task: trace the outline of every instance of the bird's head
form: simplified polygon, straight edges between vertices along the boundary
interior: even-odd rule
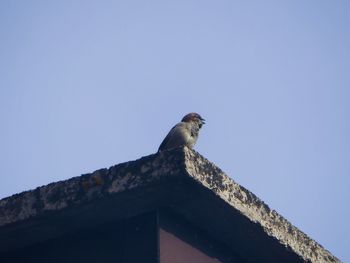
[[[190,113],[186,115],[182,118],[182,120],[180,121],[185,122],[193,122],[198,124],[200,129],[205,123],[205,120],[197,113]]]

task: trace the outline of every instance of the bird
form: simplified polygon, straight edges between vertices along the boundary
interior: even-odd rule
[[[159,152],[172,149],[174,148],[186,146],[192,149],[196,142],[198,137],[199,131],[205,123],[205,120],[197,113],[192,112],[187,114],[182,118],[181,122],[177,123],[169,132],[160,145],[158,151]]]

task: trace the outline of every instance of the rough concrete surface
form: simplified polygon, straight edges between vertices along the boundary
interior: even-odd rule
[[[189,174],[202,185],[210,189],[233,207],[238,210],[252,221],[261,225],[267,234],[274,237],[281,243],[290,248],[306,261],[317,262],[341,262],[337,258],[315,241],[309,237],[289,222],[275,211],[270,209],[266,204],[251,192],[236,183],[217,167],[202,156],[195,152],[187,149],[185,151],[186,168]]]
[[[320,245],[290,223],[275,211],[270,209],[266,204],[246,189],[236,183],[217,167],[195,151],[187,148],[181,148],[144,157],[138,160],[120,164],[113,166],[108,169],[101,169],[94,172],[64,181],[53,183],[0,200],[0,230],[23,221],[29,221],[33,218],[38,218],[70,208],[78,207],[84,204],[113,196],[118,194],[145,186],[159,183],[170,178],[181,176],[190,178],[204,188],[208,189],[235,210],[255,224],[261,226],[266,235],[273,237],[281,244],[296,254],[306,262],[340,262],[338,259]]]

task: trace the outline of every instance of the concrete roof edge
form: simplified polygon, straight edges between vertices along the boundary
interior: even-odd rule
[[[117,194],[132,189],[145,186],[161,180],[164,178],[186,173],[184,162],[184,155],[181,149],[176,149],[177,155],[168,151],[163,153],[146,156],[136,160],[118,164],[110,167],[97,170],[94,172],[71,178],[67,180],[51,183],[32,190],[26,191],[4,198],[0,200],[0,228],[10,224],[16,223],[36,217],[81,205]]]
[[[219,168],[195,151],[185,147],[146,156],[134,161],[119,164],[106,169],[100,169],[92,173],[39,187],[33,190],[17,194],[0,200],[0,229],[13,224],[51,213],[55,213],[68,208],[72,208],[109,197],[131,190],[155,185],[165,181],[169,182],[168,178],[182,178],[193,181],[206,188],[220,199],[252,222],[262,227],[263,231],[306,261],[317,262],[341,262],[336,257],[289,222],[275,211],[270,209],[265,203],[252,193],[232,180]]]
[[[264,230],[266,234],[275,238],[279,242],[293,251],[306,261],[317,262],[340,262],[340,260],[334,256],[327,250],[296,227],[294,226],[282,216],[272,209],[254,194],[245,188],[241,186],[228,176],[219,168],[195,151],[185,148],[186,169],[189,175],[200,184],[209,189],[213,192],[228,204],[250,220],[255,223],[259,224]]]

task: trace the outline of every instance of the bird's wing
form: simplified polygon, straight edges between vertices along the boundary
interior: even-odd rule
[[[179,144],[180,145],[185,143],[184,135],[183,134],[182,130],[185,129],[185,124],[181,122],[177,124],[169,131],[169,132],[160,145],[158,151],[160,151],[174,147],[175,147]]]
[[[169,132],[160,145],[158,149],[158,152],[164,150],[166,145],[167,145],[171,137],[174,130],[177,126],[176,124]]]

